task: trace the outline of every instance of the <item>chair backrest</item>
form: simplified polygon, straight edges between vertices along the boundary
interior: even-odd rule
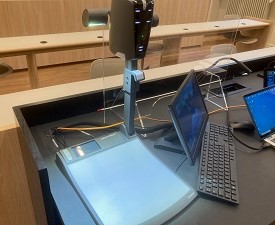
[[[0,77],[3,77],[8,75],[12,73],[13,72],[13,68],[7,64],[3,63],[0,62]]]
[[[121,74],[125,73],[124,72],[124,70],[125,64],[123,60],[119,58],[107,58],[103,59],[98,59],[94,60],[91,64],[90,71],[90,78],[93,79],[98,78],[111,76]]]
[[[212,46],[210,50],[210,54],[215,54],[228,55],[232,54],[237,53],[237,50],[235,45],[231,44],[220,44]]]

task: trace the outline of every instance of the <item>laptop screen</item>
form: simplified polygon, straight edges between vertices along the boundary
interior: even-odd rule
[[[204,132],[208,118],[208,113],[198,84],[196,78],[194,69],[193,71],[192,69],[181,85],[172,101],[172,103],[168,106],[178,137],[183,148],[191,165],[195,164],[197,154],[200,152],[201,146],[201,142]]]
[[[269,133],[274,131],[275,127],[275,86],[273,86],[245,95],[244,96],[244,100],[246,104],[251,117],[256,127],[258,132],[261,137],[267,136]]]

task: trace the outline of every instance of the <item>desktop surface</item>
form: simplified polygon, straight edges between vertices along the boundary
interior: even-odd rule
[[[275,196],[273,193],[275,182],[275,168],[274,164],[275,156],[273,151],[269,149],[256,154],[236,143],[237,171],[239,184],[240,206],[233,206],[226,203],[199,197],[187,208],[167,223],[172,225],[197,224],[252,224],[259,225],[272,223],[275,219],[274,209],[275,207]],[[45,134],[50,128],[62,125],[70,125],[72,122],[92,120],[93,121],[102,120],[104,113],[92,112],[72,116],[71,118],[60,119],[55,121],[49,121],[30,127],[31,134],[38,146],[47,168],[51,187],[51,192],[63,221],[65,225],[86,224],[95,224],[90,217],[75,191],[56,165],[55,160],[55,155],[58,150],[49,138]],[[190,166],[184,155],[176,153],[169,152],[154,148],[154,144],[161,132],[157,132],[145,137],[140,135],[140,138],[150,151],[165,164],[192,187],[196,189],[198,172],[198,159],[194,166]],[[237,105],[244,104],[242,97],[245,94],[258,89],[262,87],[262,80],[254,74],[249,77],[237,77],[234,81],[246,86],[243,92],[239,92],[228,97],[228,101],[229,105]],[[167,110],[167,105],[171,102],[171,97],[160,101],[153,107],[154,100],[138,103],[140,113],[143,115],[150,113],[156,117],[170,119]],[[73,145],[88,140],[89,137],[79,133],[66,133],[66,140],[68,145]],[[230,111],[230,120],[250,120],[248,111],[242,108]],[[240,132],[236,132],[236,135],[253,146],[260,146],[260,139],[256,133],[249,136]],[[115,111],[105,112],[110,123],[119,121],[124,110],[117,108]],[[226,112],[220,112],[212,115],[208,118],[211,122],[226,123]],[[210,112],[217,108],[207,102],[207,107]],[[145,121],[146,125],[150,126],[152,122]],[[233,81],[226,81],[228,84]]]

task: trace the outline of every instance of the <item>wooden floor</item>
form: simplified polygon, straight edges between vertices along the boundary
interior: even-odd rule
[[[44,67],[38,68],[40,87],[44,87],[62,84],[90,79],[89,71],[90,69],[91,61],[87,61],[85,62],[75,63]],[[21,70],[19,71],[15,71],[11,74],[5,77],[0,77],[0,95],[16,92],[27,90],[31,89],[28,76],[28,70]],[[182,49],[180,57],[180,62],[184,62],[196,60],[204,58],[209,52],[211,45],[207,45],[203,47],[194,47],[186,48]],[[150,68],[159,67],[160,54],[154,54],[146,57],[145,62],[145,67],[150,65]]]

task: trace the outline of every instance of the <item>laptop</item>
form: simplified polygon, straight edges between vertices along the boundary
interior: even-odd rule
[[[270,144],[275,147],[275,91],[275,85],[269,87],[250,93],[243,96],[245,102],[247,106],[248,110],[257,130],[259,135],[263,141],[264,141]]]

